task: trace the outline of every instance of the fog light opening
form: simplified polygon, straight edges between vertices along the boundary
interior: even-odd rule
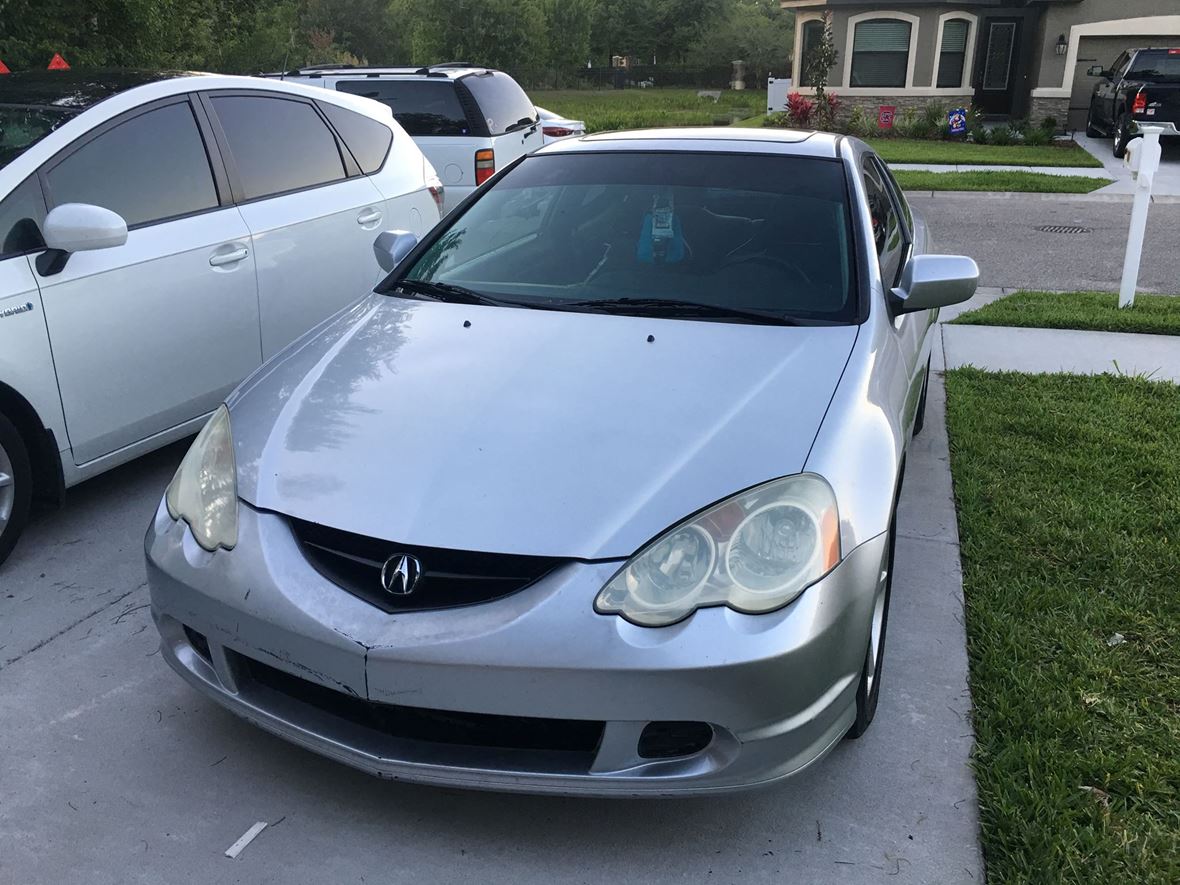
[[[663,759],[689,756],[704,750],[712,741],[714,734],[712,727],[708,723],[677,721],[650,722],[641,733],[638,745],[638,753],[641,758],[650,759]]]
[[[207,639],[205,635],[185,625],[183,629],[186,636],[190,644],[200,657],[211,664],[211,655]]]

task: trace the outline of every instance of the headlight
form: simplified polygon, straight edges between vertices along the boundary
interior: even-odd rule
[[[701,607],[723,604],[744,613],[761,613],[780,608],[830,571],[840,560],[839,524],[835,495],[824,479],[812,474],[800,474],[763,484],[726,500],[669,530],[631,558],[600,592],[595,603],[596,612],[617,614],[642,626],[663,626],[679,621]]]
[[[237,543],[237,515],[236,470],[228,409],[223,404],[213,415],[201,431],[185,456],[167,490],[165,498],[167,509],[173,519],[183,520],[189,525],[198,544],[211,552],[220,547],[232,549]]]

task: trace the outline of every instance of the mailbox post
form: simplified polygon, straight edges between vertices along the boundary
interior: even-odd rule
[[[1160,134],[1180,135],[1174,124],[1138,123],[1138,128],[1143,134],[1143,138],[1130,140],[1124,158],[1124,164],[1131,169],[1135,182],[1134,198],[1119,297],[1119,308],[1133,306],[1144,241],[1147,217],[1155,173],[1159,166],[1161,155]]]

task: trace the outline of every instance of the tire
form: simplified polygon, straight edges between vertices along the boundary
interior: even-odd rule
[[[1113,155],[1117,158],[1123,158],[1126,153],[1126,149],[1131,137],[1128,131],[1128,117],[1124,114],[1118,118],[1113,135]]]
[[[912,436],[915,437],[920,434],[924,426],[924,419],[926,410],[930,371],[931,357],[928,361],[922,390],[913,425]]]
[[[890,523],[886,567],[885,585],[875,601],[873,621],[870,627],[870,638],[856,696],[856,717],[846,736],[850,739],[858,739],[867,731],[875,716],[879,699],[892,583],[894,571],[894,557],[896,541],[896,502]]]
[[[1102,137],[1104,133],[1095,126],[1092,121],[1093,115],[1093,108],[1091,107],[1087,115],[1085,131],[1087,136],[1091,138],[1097,138]]]
[[[32,473],[28,453],[23,440],[16,428],[6,416],[0,413],[0,565],[8,557],[28,522],[32,496]]]

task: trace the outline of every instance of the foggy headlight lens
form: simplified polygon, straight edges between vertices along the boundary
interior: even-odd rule
[[[823,479],[813,474],[800,474],[764,484],[720,503],[662,535],[629,560],[600,593],[594,606],[599,613],[616,613],[639,625],[662,626],[681,620],[701,606],[726,605],[741,612],[758,613],[780,608],[833,568],[840,560],[839,523],[834,493]]]
[[[184,458],[167,490],[165,498],[167,509],[173,519],[186,521],[201,548],[212,551],[220,547],[231,550],[237,543],[238,500],[236,490],[236,471],[228,410],[223,404],[213,415],[199,434]]]

